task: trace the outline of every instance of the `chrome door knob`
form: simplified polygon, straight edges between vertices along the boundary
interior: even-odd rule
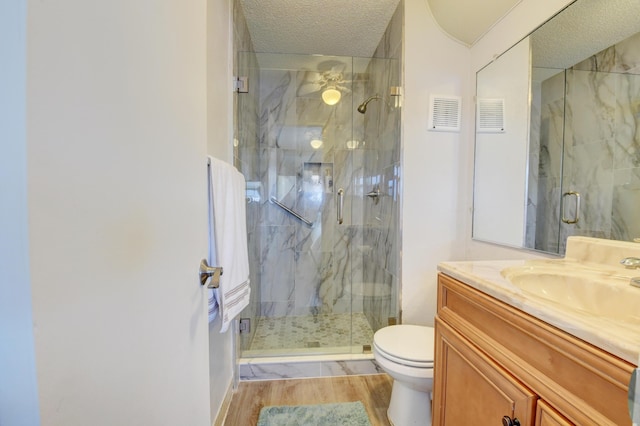
[[[512,420],[509,416],[505,416],[502,418],[502,422],[503,426],[520,426],[520,423],[518,419],[517,418],[513,419]]]
[[[210,267],[206,259],[202,259],[199,266],[199,276],[201,285],[205,285],[211,276],[212,279],[207,288],[219,288],[220,277],[223,273],[223,267]]]

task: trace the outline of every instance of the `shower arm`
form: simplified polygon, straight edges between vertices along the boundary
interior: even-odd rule
[[[374,100],[381,100],[383,99],[382,96],[376,94],[376,95],[370,97],[362,103],[366,106],[369,102],[370,102]]]
[[[367,106],[371,101],[376,100],[382,100],[389,107],[390,107],[389,103],[381,96],[377,94],[375,95],[370,97],[363,102],[357,107],[357,111],[361,113],[361,114],[365,114],[367,109]]]

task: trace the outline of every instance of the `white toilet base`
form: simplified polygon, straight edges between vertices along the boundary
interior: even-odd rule
[[[389,407],[387,413],[388,419],[393,426],[411,426],[416,425],[427,426],[431,426],[431,403],[430,392],[424,392],[413,389],[394,379],[392,389],[392,393]]]

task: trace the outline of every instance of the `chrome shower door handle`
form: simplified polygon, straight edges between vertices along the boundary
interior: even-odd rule
[[[563,194],[562,199],[562,216],[561,221],[567,224],[573,224],[578,223],[579,219],[580,205],[581,201],[581,197],[579,193],[574,191],[570,191]],[[567,218],[565,214],[566,206],[566,197],[574,195],[576,200],[575,207],[575,211],[574,218],[572,219]]]
[[[344,192],[343,188],[340,188],[337,193],[338,198],[337,203],[337,220],[338,224],[342,224],[343,222],[343,214],[344,196]]]

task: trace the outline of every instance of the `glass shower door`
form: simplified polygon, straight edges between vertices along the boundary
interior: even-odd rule
[[[352,140],[353,90],[353,62],[351,58],[292,55],[242,53],[239,62],[244,65],[243,73],[250,76],[250,93],[237,95],[238,102],[236,163],[248,181],[249,217],[250,266],[256,298],[246,312],[246,316],[252,318],[252,332],[242,337],[242,356],[266,356],[350,352],[352,327],[351,292],[353,254],[352,195],[349,191],[353,177],[352,156],[345,153],[347,141]],[[327,89],[338,91],[340,99],[334,104],[322,98]],[[338,188],[343,188],[342,224],[338,223]]]
[[[623,132],[615,128],[619,120],[616,116],[617,104],[615,93],[609,94],[610,88],[616,88],[620,73],[606,72],[573,68],[566,71],[566,114],[564,130],[564,137],[561,214],[561,222],[560,226],[561,242],[560,252],[565,253],[567,237],[575,235],[609,239],[614,237],[612,218],[613,216],[615,154],[616,137],[622,139]]]

